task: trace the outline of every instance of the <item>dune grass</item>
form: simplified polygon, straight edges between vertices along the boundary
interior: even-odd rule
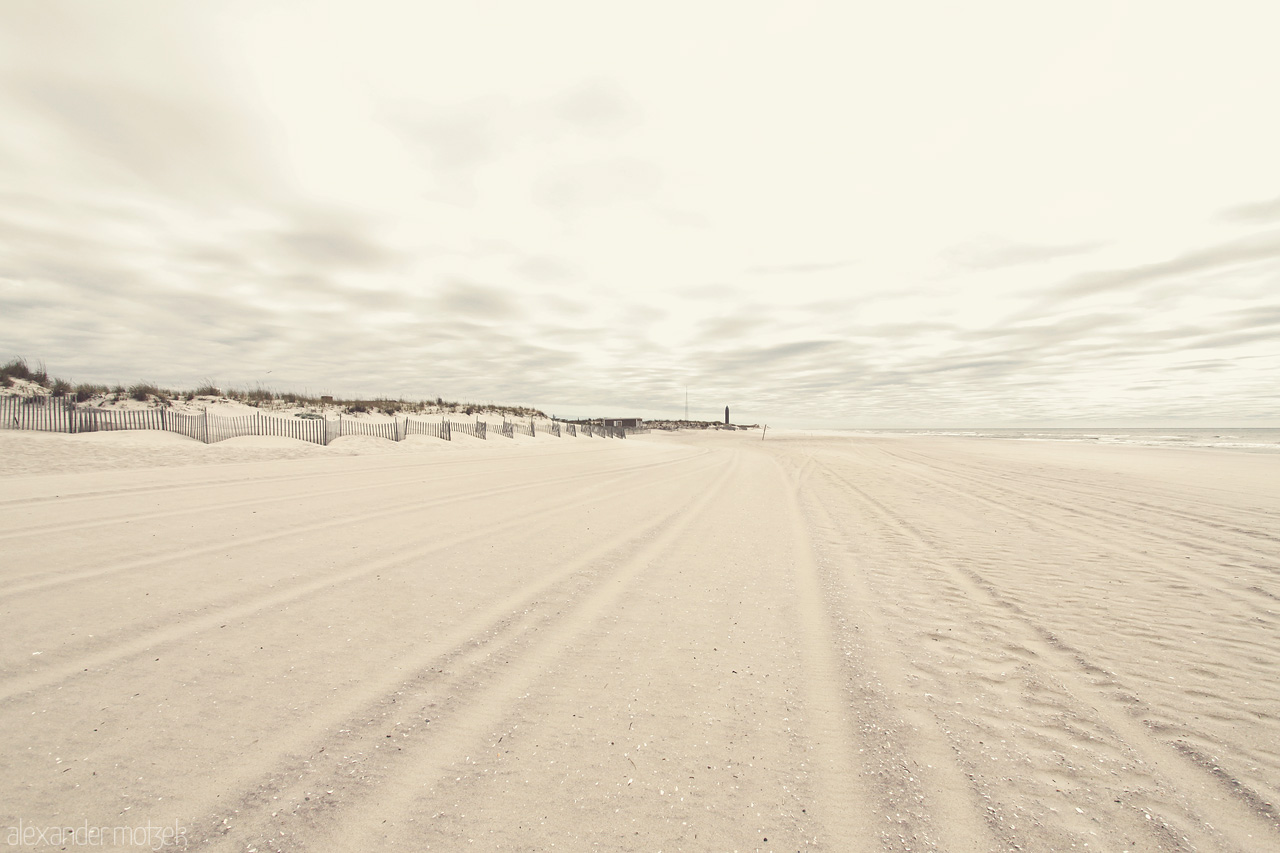
[[[24,357],[17,357],[0,366],[0,387],[11,388],[20,380],[39,386],[51,397],[70,398],[79,403],[86,403],[100,398],[108,402],[118,402],[128,399],[170,407],[175,399],[193,402],[198,398],[234,401],[258,408],[300,408],[321,409],[327,406],[336,407],[349,414],[380,412],[389,415],[438,411],[471,415],[482,412],[525,418],[548,418],[544,412],[533,407],[469,402],[447,401],[440,397],[416,401],[382,396],[364,399],[348,399],[293,392],[276,392],[263,387],[222,389],[212,378],[203,379],[193,390],[181,391],[161,387],[151,382],[139,381],[129,386],[86,383],[76,384],[66,379],[51,377],[42,360],[33,369]]]
[[[5,387],[10,387],[14,384],[14,380],[26,380],[46,387],[50,384],[48,374],[43,362],[39,362],[37,368],[31,368],[23,357],[16,357],[0,367],[0,383]]]
[[[76,402],[85,402],[99,395],[104,396],[111,392],[107,385],[83,383],[75,385],[74,394]]]

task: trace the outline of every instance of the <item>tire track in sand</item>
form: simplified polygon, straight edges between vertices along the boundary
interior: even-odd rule
[[[881,451],[911,465],[917,473],[942,485],[944,481],[933,479],[940,471],[975,488],[992,490],[1019,501],[1035,500],[1095,521],[1109,521],[1118,515],[1131,516],[1136,509],[1150,514],[1143,524],[1159,527],[1172,535],[1191,536],[1200,541],[1220,545],[1222,541],[1209,534],[1190,534],[1186,527],[1168,525],[1163,519],[1172,517],[1184,524],[1221,533],[1228,533],[1257,541],[1236,543],[1232,547],[1274,557],[1276,544],[1280,542],[1280,536],[1270,531],[1280,528],[1280,515],[1262,510],[1232,509],[1257,520],[1258,529],[1242,527],[1237,523],[1219,521],[1209,517],[1210,513],[1221,510],[1219,506],[1205,503],[1185,494],[1178,494],[1178,500],[1195,502],[1206,511],[1199,513],[1183,512],[1167,504],[1157,504],[1131,497],[1117,497],[1118,488],[1108,483],[1107,493],[1089,489],[1079,482],[1020,470],[1016,479],[1005,472],[981,471],[976,475],[970,470],[899,450]],[[1049,500],[1045,490],[1027,490],[1031,482],[1046,484],[1057,492],[1074,496],[1080,499],[1070,504]],[[1110,511],[1103,508],[1102,503],[1116,508]]]
[[[300,494],[292,491],[276,496],[257,496],[144,513],[129,513],[72,522],[63,521],[42,525],[25,525],[19,529],[0,532],[0,541],[54,535],[64,537],[76,532],[115,526],[125,522],[134,523],[182,517],[245,507],[297,503]],[[416,477],[399,477],[358,486],[347,482],[333,488],[308,490],[303,494],[306,500],[372,491],[389,492],[397,488],[419,484],[441,487],[455,480],[472,482],[480,472],[463,470],[425,481]],[[256,487],[265,482],[271,485],[290,484],[318,479],[337,480],[351,476],[353,472],[342,471],[320,474],[235,482],[223,482],[218,485],[242,490],[247,486]],[[589,474],[562,475],[538,480],[537,484],[543,488],[616,471],[640,471],[652,466],[668,466],[678,464],[687,457],[643,464],[623,466]],[[115,500],[153,496],[157,491],[148,488],[134,491],[124,490],[105,496]],[[104,495],[90,498],[55,499],[59,510],[64,509],[66,503],[79,500],[104,500]],[[399,475],[409,468],[433,468],[428,463],[395,469]],[[34,501],[15,501],[16,506],[35,506]],[[526,473],[535,474],[542,466],[525,469]],[[365,471],[360,473],[384,473],[379,471]]]
[[[801,500],[806,483],[820,467],[811,456],[790,476],[774,461],[784,486],[793,544],[796,581],[804,612],[803,623],[810,686],[809,705],[822,719],[820,742],[833,747],[820,787],[835,794],[835,801],[875,803],[876,808],[861,827],[850,823],[849,812],[837,809],[843,818],[841,850],[867,836],[867,826],[875,827],[883,849],[946,851],[950,853],[985,853],[993,849],[993,838],[975,818],[977,797],[937,730],[938,722],[912,703],[895,702],[892,697],[913,695],[875,639],[882,634],[871,603],[873,598],[850,572],[825,567],[829,561],[817,556],[810,527],[835,529],[830,513],[820,502]],[[851,618],[857,621],[851,632],[846,621]]]
[[[953,477],[976,491],[968,491],[927,472],[927,466],[922,464],[909,475],[938,488],[951,493],[965,501],[975,501],[1023,522],[1033,529],[1065,531],[1079,541],[1101,546],[1115,553],[1139,560],[1148,559],[1147,552],[1138,547],[1121,544],[1131,537],[1142,537],[1155,546],[1171,542],[1212,557],[1232,557],[1238,566],[1263,567],[1251,561],[1261,558],[1271,560],[1270,574],[1280,573],[1280,558],[1273,549],[1266,550],[1253,543],[1232,543],[1187,531],[1159,521],[1145,520],[1139,526],[1116,524],[1116,514],[1096,511],[1081,503],[1065,503],[1049,498],[1045,493],[1032,493],[1009,487],[996,487],[966,474],[952,473]],[[1234,591],[1225,585],[1215,585],[1213,593],[1227,598],[1250,616],[1273,620],[1275,615],[1264,589],[1261,597],[1258,588],[1249,581],[1258,579],[1250,576]],[[1162,566],[1166,575],[1180,577],[1189,588],[1204,583],[1203,573],[1185,568],[1178,560],[1163,560]],[[1042,515],[1020,507],[1050,507],[1063,511],[1058,518],[1051,520]],[[986,488],[1005,497],[1005,501],[981,494],[976,489]],[[1088,527],[1065,518],[1089,520]],[[1094,501],[1098,495],[1083,492],[1082,497]],[[1209,524],[1212,529],[1227,531],[1227,526]],[[1245,532],[1234,528],[1237,534]]]
[[[353,782],[350,761],[331,760],[325,769],[308,771],[296,764],[272,769],[270,777],[297,776],[286,787],[262,786],[242,797],[237,815],[218,815],[203,827],[212,849],[306,850],[369,849],[379,845],[385,823],[409,812],[425,788],[476,751],[532,683],[554,663],[570,643],[587,631],[629,591],[645,572],[715,501],[738,467],[733,456],[711,485],[636,533],[607,542],[559,570],[551,581],[502,602],[464,629],[451,632],[447,651],[431,650],[419,661],[417,673],[383,678],[326,723],[325,744],[331,744],[339,718],[346,724],[343,751],[372,757],[386,738],[379,711],[407,692],[415,697],[448,697],[431,710],[430,722],[402,727],[396,733],[397,755],[382,751],[388,763],[376,768],[365,763],[363,779]],[[591,566],[624,551],[619,563],[570,596],[555,614],[540,614],[508,622],[511,612],[526,607],[553,584],[570,581]],[[472,669],[504,659],[481,675],[469,670],[441,685],[435,677],[443,654]],[[467,638],[486,628],[499,643],[489,648],[465,648]],[[296,825],[281,829],[284,810]],[[327,792],[308,799],[308,792]]]
[[[184,547],[177,551],[167,552],[72,574],[63,574],[23,583],[21,578],[15,578],[0,593],[0,601],[28,593],[114,574],[126,573],[177,560],[247,548],[327,529],[333,525],[333,520],[327,519],[316,523],[285,528],[272,533],[240,538],[233,542],[216,542],[206,546]],[[473,498],[493,498],[528,490],[545,491],[549,486],[572,485],[576,483],[588,483],[593,490],[597,474],[570,475],[533,482],[433,498],[411,504],[403,504],[342,517],[342,524],[359,524],[374,520],[384,520]],[[627,466],[606,470],[603,474],[618,474],[619,480],[647,473],[652,469],[675,466],[689,461],[686,456],[676,459],[636,466]],[[212,509],[258,506],[265,504],[297,502],[297,496],[284,496],[278,499],[241,501],[217,506]],[[345,488],[309,493],[307,497],[349,494]],[[210,512],[209,506],[193,510],[175,511],[172,515]],[[574,505],[572,496],[563,496],[566,507]],[[426,485],[437,486],[437,480]]]
[[[390,467],[395,473],[412,472],[430,468],[474,467],[483,462],[497,463],[513,458],[522,458],[520,452],[504,451],[482,457],[448,458],[433,454],[429,458],[411,461],[395,456],[316,456],[264,462],[221,462],[214,460],[205,465],[182,466],[181,470],[209,475],[203,478],[187,477],[180,483],[154,482],[154,478],[169,479],[176,469],[167,467],[116,469],[94,472],[90,475],[105,479],[126,476],[145,481],[134,485],[69,491],[65,488],[85,475],[62,472],[28,475],[19,480],[6,480],[6,490],[19,493],[14,497],[0,498],[0,510],[23,505],[30,506],[63,505],[129,496],[153,496],[168,497],[192,492],[201,493],[228,487],[238,489],[263,485],[297,484],[339,476],[382,475]],[[309,465],[316,463],[330,463],[333,469],[308,473],[262,474],[250,477],[236,476],[267,466]],[[548,468],[556,457],[547,457]],[[582,452],[602,452],[607,448]]]
[[[1006,618],[999,620],[1005,631],[1025,648],[1033,649],[1045,681],[1060,680],[1084,707],[1091,708],[1098,724],[1116,740],[1135,755],[1148,772],[1182,794],[1195,825],[1181,827],[1193,836],[1190,841],[1198,849],[1223,849],[1253,851],[1275,843],[1280,835],[1280,817],[1274,807],[1223,768],[1197,754],[1180,740],[1162,740],[1130,715],[1128,707],[1118,702],[1112,687],[1118,682],[1112,674],[1090,662],[1080,651],[1070,646],[1017,605],[1005,599],[993,585],[974,570],[960,564],[909,521],[828,466],[823,466],[828,477],[843,486],[843,493],[855,497],[866,513],[886,527],[898,531],[922,555],[916,565],[940,582],[955,588],[972,607],[986,614],[1004,614]],[[1106,686],[1098,686],[1093,677],[1107,675]],[[1039,660],[1053,662],[1047,669]]]
[[[0,706],[17,696],[35,692],[115,662],[144,654],[234,619],[239,619],[304,598],[352,580],[374,574],[393,566],[417,560],[436,552],[454,548],[524,527],[537,527],[541,519],[599,501],[599,484],[587,488],[581,497],[568,503],[529,511],[519,518],[495,523],[479,530],[434,540],[429,544],[390,556],[365,561],[356,567],[309,580],[270,595],[254,594],[246,602],[207,603],[201,615],[174,625],[167,624],[138,633],[136,628],[129,632],[130,637],[110,647],[60,663],[56,663],[35,673],[10,676],[0,688]],[[649,488],[644,482],[632,486],[615,489],[613,495],[619,497]],[[700,469],[678,475],[676,479],[695,475]],[[399,509],[387,512],[417,511]]]

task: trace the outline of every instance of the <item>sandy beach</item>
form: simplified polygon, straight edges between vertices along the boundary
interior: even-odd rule
[[[134,833],[118,849],[156,845],[227,851],[455,850],[760,851],[1267,851],[1280,845],[1280,454],[932,437],[810,436],[776,432],[646,434],[623,440],[518,437],[500,442],[343,438],[330,447],[243,438],[208,446],[167,434],[42,435],[0,432],[0,617],[0,833],[26,828],[17,849],[73,849],[72,830]]]

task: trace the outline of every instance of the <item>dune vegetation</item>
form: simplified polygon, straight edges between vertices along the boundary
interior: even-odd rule
[[[213,379],[203,379],[197,387],[187,390],[165,388],[151,382],[139,381],[127,386],[119,384],[75,383],[68,379],[51,376],[42,360],[32,367],[25,358],[15,357],[0,366],[0,393],[14,393],[74,399],[76,403],[106,405],[131,400],[158,406],[171,406],[175,401],[196,402],[229,401],[264,409],[303,407],[318,409],[334,408],[351,414],[376,413],[388,414],[442,412],[472,414],[484,412],[523,418],[548,416],[539,409],[523,406],[446,400],[441,398],[414,400],[384,397],[344,398],[289,391],[282,392],[262,387],[222,387]]]

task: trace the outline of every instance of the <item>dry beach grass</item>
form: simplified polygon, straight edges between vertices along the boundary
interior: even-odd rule
[[[1280,455],[918,437],[815,437],[771,432],[763,443],[758,432],[653,434],[620,441],[520,437],[510,442],[358,443],[291,450],[286,441],[213,447],[162,439],[0,433],[0,452],[27,460],[0,480],[4,636],[0,665],[0,731],[6,758],[0,826],[180,825],[190,846],[218,850],[945,850],[1263,851],[1280,845],[1280,669],[1274,664],[1280,595]],[[110,451],[113,470],[75,465]]]

